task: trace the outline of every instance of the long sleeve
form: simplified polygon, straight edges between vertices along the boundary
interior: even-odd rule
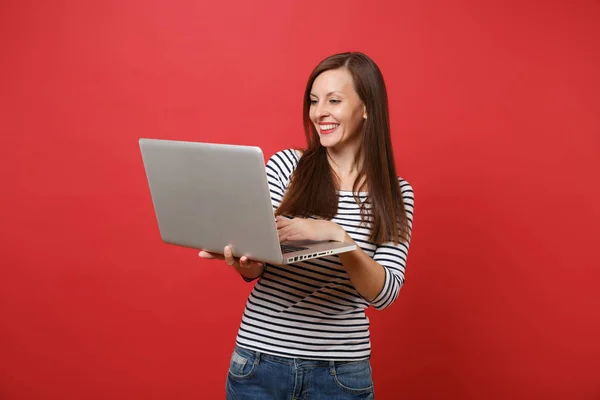
[[[266,171],[272,204],[275,211],[280,204],[283,198],[292,173],[296,166],[298,161],[298,155],[291,149],[287,149],[273,154],[266,164]]]
[[[380,310],[385,309],[395,301],[405,280],[405,272],[410,242],[410,238],[407,242],[401,242],[397,245],[392,242],[385,243],[377,246],[374,254],[373,259],[384,267],[385,273],[385,278],[384,285],[380,293],[371,303],[374,308]],[[405,205],[409,226],[409,233],[412,233],[412,229],[414,209],[414,193],[412,188],[408,182],[400,180],[401,195]]]

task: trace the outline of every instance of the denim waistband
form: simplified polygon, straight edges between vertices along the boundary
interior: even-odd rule
[[[318,367],[327,367],[352,363],[370,361],[369,357],[357,360],[321,360],[287,357],[269,354],[262,351],[247,348],[236,345],[234,350],[237,352],[248,352],[254,355],[257,359],[257,361],[264,359],[283,364],[298,367],[307,367],[311,368]]]

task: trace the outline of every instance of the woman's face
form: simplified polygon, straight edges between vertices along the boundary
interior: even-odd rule
[[[366,117],[366,109],[355,90],[351,74],[345,69],[336,69],[323,72],[314,80],[310,94],[310,106],[309,115],[319,135],[321,144],[325,147],[341,147],[357,139],[363,121]]]

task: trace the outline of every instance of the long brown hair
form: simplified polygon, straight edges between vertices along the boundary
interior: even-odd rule
[[[328,70],[345,69],[350,72],[353,79],[354,89],[365,106],[367,118],[362,124],[360,136],[361,143],[355,160],[363,160],[362,167],[354,183],[353,191],[355,199],[360,206],[362,220],[367,221],[367,209],[357,193],[360,189],[359,183],[365,181],[369,190],[367,198],[371,204],[370,214],[371,230],[369,241],[379,244],[389,241],[397,242],[409,240],[408,222],[396,172],[391,143],[387,93],[383,77],[379,68],[371,59],[360,52],[335,54],[320,62],[309,77],[304,95],[303,118],[307,147],[300,159],[291,179],[290,185],[276,214],[303,217],[315,216],[331,220],[337,213],[338,202],[335,173],[329,163],[326,148],[321,145],[319,136],[309,116],[310,98],[313,83],[320,74]]]

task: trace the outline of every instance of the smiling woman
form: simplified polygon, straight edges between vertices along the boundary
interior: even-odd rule
[[[369,193],[371,226],[369,239],[375,242],[390,240],[396,241],[409,239],[409,226],[396,172],[391,141],[387,93],[383,77],[377,65],[363,53],[347,53],[332,56],[322,61],[311,74],[306,88],[304,102],[304,126],[308,148],[299,162],[287,193],[277,213],[307,217],[315,214],[325,218],[333,218],[337,212],[335,189]],[[355,199],[361,206],[361,213],[366,219],[365,208],[359,200]]]
[[[355,251],[303,261],[290,265],[265,265],[245,258],[235,259],[227,246],[222,257],[202,251],[199,256],[206,258],[223,258],[248,281],[260,278],[248,299],[231,359],[227,383],[227,399],[256,399],[305,398],[310,393],[310,399],[370,399],[374,397],[370,360],[371,351],[369,323],[364,310],[371,305],[376,309],[384,309],[395,301],[403,283],[412,226],[414,198],[412,187],[396,174],[390,137],[386,90],[381,72],[371,59],[360,53],[345,53],[331,56],[320,63],[309,77],[304,98],[304,122],[308,148],[302,153],[289,149],[277,152],[267,163],[267,175],[280,241],[297,240],[340,241],[357,245]]]

